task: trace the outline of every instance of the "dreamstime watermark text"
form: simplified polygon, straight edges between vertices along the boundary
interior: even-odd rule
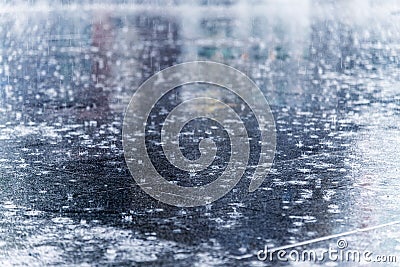
[[[300,250],[294,249],[295,245],[291,248],[270,248],[267,246],[257,252],[257,258],[261,261],[268,261],[273,262],[277,261],[286,262],[322,262],[326,261],[339,262],[354,262],[361,263],[359,262],[376,263],[396,263],[400,261],[400,257],[393,255],[376,255],[372,252],[368,250],[362,250],[349,249],[347,241],[344,239],[339,239],[335,247],[330,247],[326,249],[310,249]]]

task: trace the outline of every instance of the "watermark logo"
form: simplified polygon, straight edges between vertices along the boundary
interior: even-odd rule
[[[160,99],[174,89],[180,86],[196,83],[208,84],[221,87],[233,93],[250,108],[258,123],[257,129],[260,133],[260,143],[259,159],[250,183],[249,191],[253,192],[261,185],[272,164],[276,146],[276,135],[274,119],[270,108],[263,94],[251,79],[241,72],[229,66],[215,62],[195,61],[176,65],[165,69],[157,73],[143,83],[134,94],[127,108],[123,124],[123,147],[126,162],[131,173],[138,185],[149,195],[158,200],[171,205],[189,207],[206,205],[222,197],[230,191],[239,181],[246,169],[251,151],[248,138],[248,132],[241,118],[231,106],[218,99],[212,97],[206,92],[201,92],[191,99],[182,102],[172,110],[162,124],[161,141],[163,151],[169,162],[179,169],[189,172],[195,172],[203,170],[209,166],[215,158],[217,147],[211,139],[204,139],[199,142],[200,157],[194,161],[185,157],[179,147],[179,134],[184,126],[192,120],[200,118],[210,119],[222,126],[229,136],[231,153],[229,162],[222,174],[215,180],[205,185],[188,187],[178,185],[167,180],[155,169],[146,147],[146,129],[151,111]],[[211,111],[206,109],[193,109],[189,113],[187,107],[191,105],[218,106]]]
[[[266,245],[264,249],[257,252],[257,258],[261,261],[268,261],[273,262],[277,261],[286,262],[290,261],[293,262],[322,262],[326,261],[339,262],[354,262],[361,263],[359,262],[373,263],[395,263],[399,259],[394,255],[376,255],[367,250],[362,251],[348,248],[348,242],[344,239],[339,239],[336,244],[336,247],[330,247],[327,249],[312,249],[298,250],[293,248],[299,244],[296,244],[279,248],[270,248]]]

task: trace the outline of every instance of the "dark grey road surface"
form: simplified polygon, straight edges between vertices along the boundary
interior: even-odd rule
[[[251,266],[296,264],[292,262],[260,262],[255,254],[265,246],[276,247],[400,220],[400,179],[400,64],[400,7],[396,2],[332,1],[326,4],[310,1],[269,1],[245,5],[244,1],[235,3],[190,5],[124,4],[103,5],[93,4],[82,5],[58,4],[7,5],[0,14],[0,266],[126,266]],[[221,199],[205,207],[181,208],[165,205],[145,194],[136,184],[125,164],[121,141],[124,110],[136,88],[155,72],[178,63],[194,60],[212,60],[236,67],[253,79],[265,95],[274,113],[278,137],[276,155],[272,171],[255,193],[247,193],[252,166],[258,162],[257,128],[248,109],[243,108],[240,115],[249,125],[248,130],[254,137],[248,171],[234,190]],[[191,159],[199,157],[198,142],[204,135],[213,136],[218,146],[217,158],[211,172],[191,175],[172,168],[164,159],[158,142],[159,132],[151,132],[147,148],[158,170],[167,178],[188,186],[201,185],[216,179],[229,161],[230,146],[225,131],[207,120],[197,120],[187,125],[181,138],[184,155]],[[393,225],[346,236],[349,250],[372,251],[374,255],[395,255],[400,263],[400,225]],[[149,121],[157,130],[171,107],[195,95],[196,90],[208,90],[211,95],[240,107],[240,101],[225,94],[220,88],[195,85],[190,88],[178,88],[155,108]],[[337,248],[337,237],[296,248],[300,250]],[[326,261],[317,264],[346,266],[354,263]]]

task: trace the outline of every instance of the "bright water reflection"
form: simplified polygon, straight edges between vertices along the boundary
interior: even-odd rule
[[[326,3],[310,1],[256,1],[253,5],[243,1],[227,1],[223,4],[180,4],[158,5],[156,1],[132,4],[122,3],[105,6],[100,4],[33,4],[27,8],[18,3],[5,6],[0,15],[0,149],[1,181],[0,200],[0,261],[2,265],[117,264],[150,263],[156,265],[259,265],[254,253],[266,245],[278,246],[397,220],[400,209],[398,204],[399,138],[399,16],[400,6],[393,1],[333,1]],[[260,189],[251,195],[247,193],[248,182],[245,178],[232,193],[210,206],[192,209],[173,208],[156,202],[139,189],[130,176],[123,159],[121,136],[123,111],[136,87],[156,71],[177,63],[192,60],[212,60],[229,64],[245,72],[258,84],[272,106],[278,130],[278,148],[274,168]],[[400,242],[397,226],[346,237],[352,249],[366,248],[377,253],[399,254]],[[193,183],[211,180],[225,167],[230,154],[223,131],[214,125],[198,122],[188,126],[183,133],[196,140],[211,129],[220,145],[217,164],[208,176],[189,177]],[[158,125],[168,107],[196,94],[182,89],[174,93],[153,114],[154,125]],[[195,143],[183,140],[183,153],[190,158],[198,156]],[[188,178],[185,173],[168,173],[168,167],[159,166],[171,179],[182,180]],[[220,91],[199,86],[196,90],[208,90],[215,98],[230,99]],[[332,240],[307,247],[324,248],[337,241]],[[153,154],[160,153],[155,143]],[[232,105],[238,104],[236,99],[231,99]]]

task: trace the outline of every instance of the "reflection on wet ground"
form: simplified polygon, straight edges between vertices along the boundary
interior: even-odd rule
[[[266,245],[275,247],[399,220],[399,158],[400,97],[399,56],[400,32],[398,28],[400,7],[391,1],[380,3],[357,1],[325,3],[310,1],[247,4],[241,2],[218,5],[174,5],[162,6],[141,4],[85,5],[82,9],[69,5],[21,7],[10,6],[0,13],[0,152],[0,259],[1,265],[117,265],[142,264],[183,266],[192,265],[206,266],[213,265],[260,266],[255,253]],[[228,64],[246,73],[257,83],[271,104],[278,133],[278,146],[273,169],[259,190],[251,194],[246,193],[250,179],[244,179],[225,197],[206,207],[178,208],[159,203],[144,193],[135,183],[124,162],[121,140],[123,112],[137,86],[155,72],[171,65],[191,60],[211,60]],[[207,121],[195,121],[182,132],[183,154],[190,158],[199,157],[196,145],[187,141],[212,133],[219,147],[213,174],[191,177],[196,184],[210,180],[222,170],[229,159],[229,148],[223,130]],[[400,255],[399,225],[347,236],[350,249],[367,249],[377,254]],[[152,113],[154,125],[158,125],[169,107],[195,95],[194,90],[178,88]],[[198,86],[195,90],[209,90],[210,95],[240,105],[217,89]],[[336,239],[316,243],[302,248],[328,248]],[[186,178],[170,172],[160,162],[159,168],[175,179]]]

